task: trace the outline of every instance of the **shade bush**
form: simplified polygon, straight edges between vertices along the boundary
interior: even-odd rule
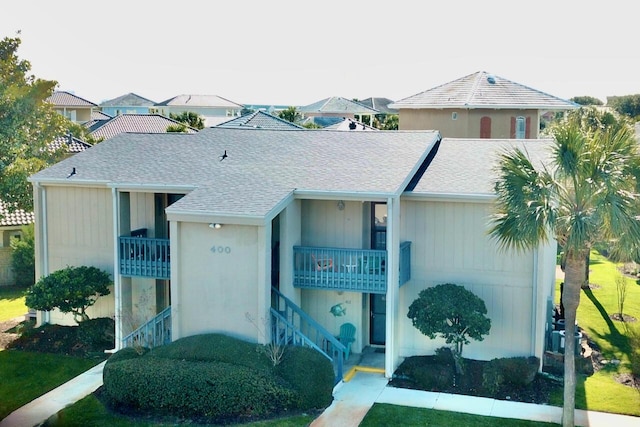
[[[533,356],[529,357],[522,357],[500,358],[491,360],[485,367],[483,374],[483,387],[493,394],[497,392],[503,385],[507,384],[518,387],[525,387],[529,385],[534,381],[540,365],[540,360],[536,357]]]
[[[285,352],[281,362],[276,369],[280,376],[290,384],[297,393],[299,398],[299,407],[306,409],[324,408],[330,404],[332,400],[332,394],[335,375],[332,364],[328,359],[317,351],[307,347],[288,347]]]
[[[197,419],[202,418],[207,422],[234,422],[268,417],[288,412],[326,407],[331,402],[334,373],[330,362],[319,353],[311,349],[295,347],[287,348],[282,363],[275,368],[257,345],[221,334],[204,334],[180,339],[173,343],[150,350],[141,356],[135,349],[123,349],[111,356],[104,368],[103,395],[107,404],[116,410],[129,410]]]

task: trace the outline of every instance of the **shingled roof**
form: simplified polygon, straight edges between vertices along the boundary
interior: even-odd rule
[[[216,127],[232,128],[245,127],[250,127],[264,129],[271,129],[273,130],[278,129],[282,130],[293,129],[302,129],[302,127],[298,125],[265,112],[261,111],[257,111],[230,120],[217,125]]]
[[[20,209],[10,212],[7,203],[0,201],[0,226],[5,227],[14,227],[26,225],[30,224],[34,222],[34,213],[25,211]]]
[[[124,95],[108,100],[101,102],[99,106],[106,107],[131,106],[154,106],[155,102],[134,93],[129,93]]]
[[[479,108],[504,109],[514,109],[567,110],[578,108],[577,104],[548,94],[483,71],[480,71],[395,102],[389,105],[390,108],[401,109],[431,109],[462,108],[466,109]]]
[[[330,197],[338,199],[381,200],[401,195],[440,136],[436,131],[398,131],[352,132],[317,130],[287,130],[210,128],[205,132],[193,134],[122,134],[96,145],[92,149],[75,155],[31,176],[29,181],[70,185],[96,185],[126,189],[132,186],[138,189],[146,188],[150,191],[171,188],[191,192],[167,209],[167,214],[194,215],[212,215],[262,223],[277,214],[278,208],[294,197]],[[74,167],[78,172],[70,179],[66,178]],[[226,151],[228,157],[221,161],[219,157]]]
[[[108,139],[122,133],[165,133],[168,127],[172,125],[180,125],[181,123],[177,121],[158,114],[122,114],[106,120],[95,121],[88,129],[90,134],[97,139],[99,138]],[[197,133],[196,129],[187,126],[187,133]]]
[[[78,153],[83,151],[93,146],[85,142],[69,134],[70,135],[63,135],[56,138],[50,143],[47,146],[50,150],[55,151],[63,149],[70,153]]]
[[[334,96],[316,102],[308,105],[299,107],[298,111],[302,113],[313,113],[336,114],[355,114],[374,115],[379,113],[378,110],[371,108],[357,102],[340,97]]]
[[[477,139],[443,138],[438,147],[435,156],[413,191],[412,195],[448,197],[495,197],[494,183],[497,176],[493,168],[496,166],[499,154],[505,150],[517,147],[526,151],[535,166],[549,162],[551,153],[550,146],[554,141],[548,139],[528,140],[502,139]]]
[[[391,108],[388,106],[394,102],[390,99],[382,97],[371,97],[362,100],[358,100],[358,102],[370,108],[377,110],[381,113],[386,114],[397,114],[399,110]]]
[[[97,107],[97,104],[75,95],[69,92],[63,91],[55,91],[51,96],[46,99],[46,101],[52,104],[56,107]]]
[[[170,106],[199,107],[222,108],[242,108],[242,105],[216,95],[189,95],[185,94],[176,96],[155,104],[157,106]]]

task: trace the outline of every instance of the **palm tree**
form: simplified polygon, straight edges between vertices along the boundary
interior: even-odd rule
[[[618,250],[613,253],[632,255],[640,239],[640,222],[636,216],[638,195],[636,173],[640,163],[633,131],[624,126],[585,131],[579,120],[568,120],[552,129],[554,141],[551,145],[550,162],[545,166],[534,165],[525,152],[515,147],[500,154],[497,170],[498,176],[495,187],[497,194],[496,211],[492,217],[489,234],[498,240],[503,249],[530,250],[554,237],[566,253],[565,280],[562,298],[565,312],[566,338],[565,342],[563,426],[574,426],[575,391],[576,383],[575,358],[567,356],[575,354],[575,330],[576,312],[579,304],[581,287],[585,282],[588,255],[595,242],[607,242]]]

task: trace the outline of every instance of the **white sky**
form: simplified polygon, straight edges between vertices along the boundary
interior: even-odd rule
[[[0,37],[13,36],[21,29],[19,58],[30,60],[35,77],[59,81],[58,90],[67,90],[96,103],[132,92],[157,102],[182,94],[218,95],[241,104],[305,105],[334,95],[350,98],[386,97],[396,101],[477,71],[485,71],[562,98],[589,94],[606,102],[606,96],[640,94],[640,48],[638,8],[634,1],[554,0],[523,1],[495,0],[422,1],[418,0],[317,0],[226,1],[186,0],[111,0],[101,1],[71,0],[8,0],[0,5]]]

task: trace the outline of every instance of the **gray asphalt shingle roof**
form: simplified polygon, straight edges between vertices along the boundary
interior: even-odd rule
[[[183,95],[179,95],[155,104],[157,106],[169,106],[200,107],[223,108],[242,108],[242,105],[216,95],[193,95],[185,94]]]
[[[389,105],[390,108],[402,109],[431,108],[487,108],[498,109],[517,108],[555,110],[567,110],[579,107],[577,104],[548,94],[483,71],[480,71],[395,102]]]
[[[101,138],[108,139],[113,137],[122,133],[165,133],[168,126],[175,125],[180,125],[177,121],[158,114],[122,114],[109,119],[96,121],[88,128],[90,134],[95,138]],[[187,126],[187,133],[194,133],[198,131]]]
[[[471,139],[443,138],[431,163],[414,189],[412,194],[447,195],[483,195],[490,196],[495,194],[494,183],[497,176],[493,169],[497,164],[498,156],[503,150],[513,147],[518,147],[526,151],[536,167],[548,162],[550,154],[550,146],[554,141],[546,139],[526,140],[504,139]]]
[[[371,108],[359,103],[340,97],[330,97],[305,106],[298,107],[298,111],[302,113],[313,113],[336,114],[361,114],[370,115],[379,113],[379,111]]]
[[[45,100],[57,107],[97,107],[96,104],[85,99],[65,91],[56,91],[50,96]]]
[[[265,112],[261,111],[257,111],[227,121],[219,124],[215,127],[233,128],[244,127],[249,127],[274,130],[278,129],[282,130],[293,129],[302,129],[302,127],[298,125]]]
[[[262,129],[235,129],[213,128],[205,132],[193,134],[122,134],[96,145],[91,149],[50,167],[32,176],[31,181],[40,181],[98,183],[125,188],[129,185],[140,185],[170,187],[189,187],[196,189],[170,207],[167,211],[265,218],[276,205],[295,191],[302,192],[335,193],[336,197],[352,196],[367,199],[373,194],[384,198],[400,194],[439,136],[435,131],[404,132],[400,131],[354,132],[315,130],[299,130],[277,131]],[[68,181],[66,177],[74,166],[78,173]],[[218,157],[226,150],[229,157],[221,162]]]
[[[155,102],[134,93],[128,93],[119,97],[101,102],[100,106],[116,107],[119,106],[154,106]]]

